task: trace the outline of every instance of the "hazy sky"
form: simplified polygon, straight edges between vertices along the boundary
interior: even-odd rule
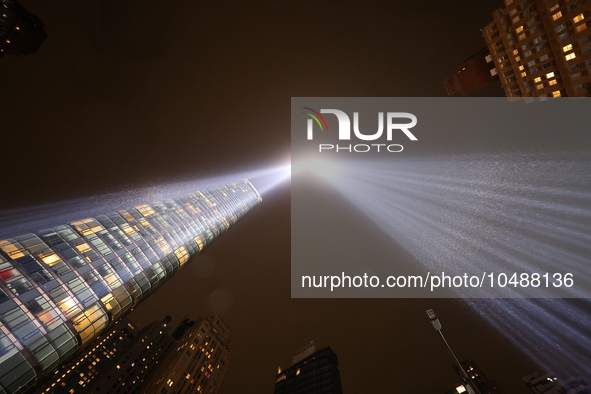
[[[49,36],[36,55],[0,58],[0,126],[4,182],[0,208],[6,210],[172,182],[250,170],[283,160],[289,152],[290,96],[445,96],[443,80],[451,75],[453,68],[485,45],[479,30],[488,22],[500,1],[379,1],[357,2],[329,1],[184,2],[128,1],[22,1],[23,5],[42,19]],[[131,318],[143,325],[169,314],[178,322],[185,315],[195,318],[218,312],[232,331],[234,357],[221,393],[272,393],[277,366],[288,367],[294,353],[312,340],[322,347],[330,345],[339,357],[344,393],[444,393],[459,384],[446,349],[424,315],[425,308],[437,308],[449,340],[461,358],[473,358],[510,393],[528,392],[519,379],[536,367],[459,301],[376,299],[306,300],[290,298],[290,190],[286,184],[266,196],[264,202],[134,311]],[[495,85],[480,94],[501,96],[502,90]],[[89,209],[99,202],[89,200]]]

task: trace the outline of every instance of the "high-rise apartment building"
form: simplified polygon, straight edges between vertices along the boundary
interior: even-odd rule
[[[493,21],[481,29],[506,96],[511,97],[534,97],[589,96],[591,92],[591,27],[591,0],[506,0],[493,14]]]
[[[104,214],[21,236],[0,240],[0,393],[16,393],[32,386],[89,344],[100,334],[126,314],[218,236],[262,200],[252,183],[246,180],[214,189],[197,192],[178,198]]]
[[[191,326],[178,342],[173,350],[163,362],[161,367],[154,375],[153,379],[147,384],[144,392],[148,394],[185,393],[192,393],[215,394],[219,392],[230,362],[232,354],[230,350],[230,331],[224,322],[215,315],[206,319],[202,319]]]
[[[0,57],[6,54],[26,55],[35,53],[47,37],[47,33],[44,30],[44,26],[40,19],[26,10],[15,0],[0,0]]]
[[[337,355],[328,347],[317,351],[314,341],[309,344],[294,356],[292,366],[284,370],[279,369],[276,379],[274,394],[342,394],[342,390]]]

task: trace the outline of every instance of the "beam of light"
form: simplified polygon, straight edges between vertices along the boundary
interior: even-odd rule
[[[449,156],[424,159],[370,160],[336,160],[333,154],[322,166],[316,161],[301,162],[293,167],[316,175],[337,190],[395,241],[404,248],[427,270],[434,272],[528,272],[571,272],[582,289],[589,289],[591,274],[591,235],[589,229],[591,217],[591,159],[587,153],[554,152],[549,153],[493,154],[455,157]],[[475,312],[505,335],[545,370],[568,371],[591,376],[591,313],[589,301],[558,299],[478,299],[465,301]],[[566,296],[574,297],[588,296],[588,292],[567,289]],[[541,298],[550,295],[541,287],[537,293]],[[507,297],[515,296],[508,286],[505,293]]]
[[[194,179],[168,182],[132,188],[128,190],[86,197],[69,199],[40,205],[0,211],[0,237],[7,237],[17,234],[22,234],[53,226],[125,207],[129,207],[181,196],[199,189],[204,189],[233,182],[239,179],[249,179],[264,199],[288,181],[291,176],[289,160],[284,161],[263,167],[243,170],[232,171],[222,174],[211,174]]]
[[[580,375],[587,377],[591,376],[591,300],[587,299],[466,299],[465,302],[482,318],[493,326],[519,348],[545,372],[554,372],[563,378]]]

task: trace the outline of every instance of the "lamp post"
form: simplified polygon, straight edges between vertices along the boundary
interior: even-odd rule
[[[464,381],[464,385],[468,394],[481,394],[477,387],[472,383],[463,367],[455,355],[445,338],[441,330],[442,326],[433,309],[428,309],[426,313],[428,317],[436,331],[438,331],[442,339],[453,358],[459,370]]]

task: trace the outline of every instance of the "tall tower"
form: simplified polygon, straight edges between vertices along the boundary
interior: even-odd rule
[[[178,198],[104,214],[36,232],[0,241],[0,392],[15,393],[29,388],[71,357],[126,314],[210,243],[262,200],[252,184],[247,180],[213,189],[200,191]]]
[[[312,342],[293,357],[293,365],[283,371],[280,369],[276,379],[274,394],[342,394],[342,390],[337,355],[328,347],[317,351],[316,344]]]
[[[591,95],[591,28],[591,2],[584,0],[504,0],[500,8],[493,13],[493,20],[481,30],[483,34],[506,96],[511,97],[538,97],[587,96]]]
[[[185,334],[181,337],[176,347],[163,362],[162,367],[156,372],[152,381],[147,384],[145,393],[149,394],[164,393],[193,393],[216,394],[220,389],[231,359],[232,354],[230,350],[230,331],[223,321],[215,315],[206,319],[202,319],[187,330]]]

